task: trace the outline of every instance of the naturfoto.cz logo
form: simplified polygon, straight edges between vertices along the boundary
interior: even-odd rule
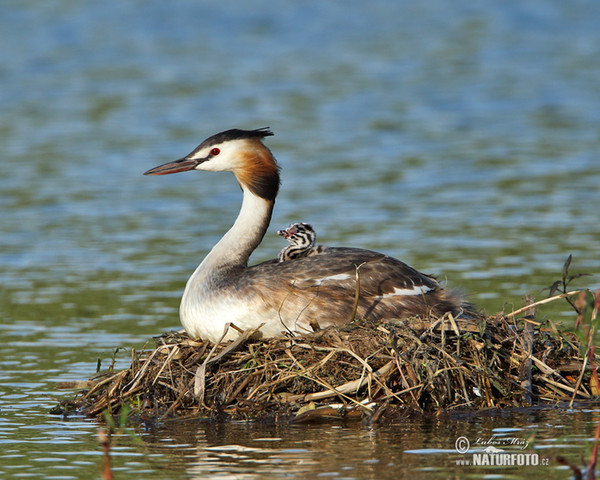
[[[509,452],[497,447],[502,446],[516,448],[523,450],[530,444],[527,442],[517,438],[497,437],[493,436],[485,440],[480,438],[476,439],[473,451],[469,452],[471,448],[471,443],[467,437],[461,436],[456,439],[455,444],[455,448],[458,453],[464,455],[471,453],[471,457],[461,458],[456,461],[457,465],[492,466],[528,466],[549,465],[548,458],[540,457],[538,453]]]

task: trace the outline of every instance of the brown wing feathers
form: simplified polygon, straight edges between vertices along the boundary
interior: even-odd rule
[[[275,304],[279,302],[278,308],[282,313],[302,317],[315,317],[326,324],[339,324],[347,322],[354,302],[348,301],[356,294],[356,270],[359,265],[360,292],[359,315],[376,318],[386,317],[397,318],[429,313],[442,314],[448,311],[459,313],[462,306],[444,291],[433,277],[420,273],[397,259],[372,251],[349,248],[329,248],[318,256],[290,260],[280,263],[270,261],[249,268],[247,272],[253,273],[262,280],[262,288],[265,301]],[[323,311],[330,320],[319,318],[324,316]],[[250,281],[254,275],[246,275]]]

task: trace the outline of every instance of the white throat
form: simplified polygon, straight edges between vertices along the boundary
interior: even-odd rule
[[[235,283],[246,268],[250,255],[261,242],[270,222],[274,202],[266,200],[254,194],[244,186],[242,208],[233,226],[212,249],[188,280],[180,305],[180,319],[186,331],[195,337],[209,339],[215,343],[222,333],[225,322],[238,320],[246,309],[245,303],[239,301],[235,294]]]
[[[230,229],[212,249],[189,279],[184,294],[184,298],[194,290],[193,294],[202,296],[207,294],[206,290],[217,287],[219,283],[232,269],[243,268],[247,267],[248,260],[251,254],[261,242],[270,222],[274,202],[262,198],[254,194],[243,185],[243,199],[241,208],[236,220]]]

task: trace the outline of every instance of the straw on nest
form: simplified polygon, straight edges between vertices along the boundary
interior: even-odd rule
[[[426,412],[465,408],[509,407],[589,399],[598,394],[593,348],[583,348],[575,335],[562,333],[549,321],[543,324],[533,321],[533,308],[542,301],[509,314],[469,321],[456,319],[449,315],[436,319],[373,322],[355,321],[341,328],[329,328],[301,336],[253,340],[253,331],[242,332],[236,341],[215,344],[192,340],[184,334],[172,333],[157,337],[155,349],[139,352],[133,351],[130,369],[105,374],[90,381],[70,405],[93,417],[107,411],[116,415],[125,405],[132,413],[148,418],[182,417],[283,418],[298,421],[327,417],[368,417],[372,422],[408,411]],[[553,298],[561,298],[578,292],[570,292]]]

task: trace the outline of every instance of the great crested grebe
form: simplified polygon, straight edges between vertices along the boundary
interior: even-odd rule
[[[281,250],[278,256],[279,263],[280,262],[309,256],[324,252],[325,247],[322,245],[315,246],[316,238],[316,234],[312,226],[306,223],[299,222],[293,223],[284,230],[278,230],[278,234],[287,240],[290,244]]]
[[[188,280],[180,305],[180,321],[190,337],[218,342],[220,338],[233,339],[239,335],[232,329],[226,329],[228,322],[243,330],[257,328],[257,334],[267,337],[278,336],[291,332],[305,333],[313,330],[310,325],[316,320],[320,327],[346,324],[355,314],[359,318],[406,318],[412,316],[441,315],[449,311],[456,316],[471,309],[461,298],[445,290],[434,277],[419,272],[403,262],[381,253],[357,248],[329,247],[321,254],[284,262],[275,259],[248,267],[248,258],[260,243],[269,225],[280,182],[279,167],[272,153],[263,143],[262,139],[273,134],[267,127],[254,130],[231,129],[209,137],[185,157],[148,170],[145,175],[161,175],[192,170],[232,172],[244,194],[240,212],[232,227],[211,250]],[[356,290],[360,299],[355,311]]]

